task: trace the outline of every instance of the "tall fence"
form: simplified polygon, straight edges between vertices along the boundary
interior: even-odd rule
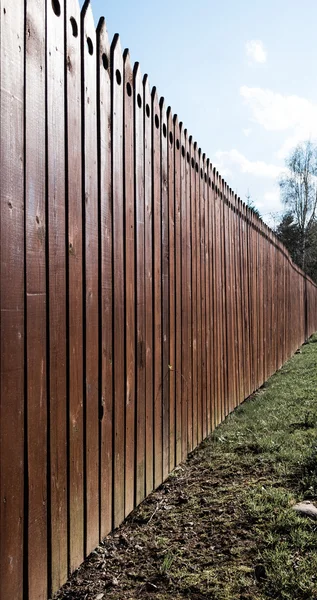
[[[104,20],[100,21],[96,31],[89,1],[80,12],[77,0],[0,0],[1,28],[1,232],[0,315],[1,319],[0,522],[0,600],[45,600],[124,517],[167,477],[168,473],[237,406],[275,371],[317,327],[317,296],[315,284],[301,272],[269,228],[234,194],[178,119],[141,74],[139,64],[131,65],[128,50],[122,53],[117,35],[110,46]]]

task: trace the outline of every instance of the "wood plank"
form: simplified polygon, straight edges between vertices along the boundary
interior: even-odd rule
[[[169,247],[168,262],[169,266],[168,275],[169,297],[169,473],[175,466],[175,394],[176,388],[175,381],[176,377],[175,368],[175,270],[175,189],[174,170],[175,172],[174,157],[174,138],[173,117],[171,107],[167,108],[167,149],[168,171],[168,231]]]
[[[145,311],[144,250],[145,239],[144,224],[144,131],[143,104],[143,93],[142,78],[138,62],[134,68],[134,117],[135,139],[135,186],[136,226],[136,294],[137,308],[136,312],[137,332],[137,345],[136,349],[137,365],[136,399],[137,403],[136,444],[136,504],[140,503],[145,495],[145,377]]]
[[[169,473],[169,363],[169,291],[168,287],[169,283],[169,263],[168,212],[168,174],[167,151],[167,122],[165,105],[163,97],[160,100],[160,122],[161,144],[161,201],[162,235],[162,385],[163,407],[163,481]]]
[[[100,319],[99,328],[100,382],[101,390],[100,397],[101,403],[99,407],[100,425],[99,429],[100,439],[100,461],[99,470],[100,492],[100,538],[104,537],[112,530],[112,514],[113,500],[112,496],[113,476],[113,331],[113,284],[112,263],[113,259],[112,238],[112,181],[111,162],[112,158],[111,131],[111,60],[110,47],[105,20],[101,18],[97,28],[98,73],[98,94],[97,111],[98,133],[98,169],[99,223],[99,250],[100,254],[99,275],[99,303]]]
[[[26,296],[26,313],[27,317],[26,332],[27,403],[28,487],[28,530],[27,549],[28,571],[28,593],[31,598],[42,598],[46,600],[47,594],[47,460],[47,361],[46,350],[47,346],[46,255],[46,138],[45,89],[45,6],[42,2],[34,0],[26,4],[26,50],[25,131],[25,200]]]
[[[146,496],[153,490],[153,441],[154,443],[153,430],[153,251],[152,246],[153,242],[152,237],[153,218],[152,177],[152,130],[151,107],[151,96],[149,83],[147,74],[143,79],[143,103],[144,125],[144,168],[145,222],[144,226],[145,230],[145,270],[144,274],[145,282],[145,351],[146,373],[146,392],[145,396],[146,406],[146,471],[145,478]]]
[[[23,600],[23,542],[24,514],[24,472],[27,468],[24,455],[24,359],[25,329],[24,294],[24,115],[24,2],[19,0],[15,3],[2,2],[1,13],[1,60],[0,83],[1,128],[0,151],[1,184],[0,189],[0,252],[1,262],[0,285],[0,315],[1,335],[0,358],[1,375],[0,400],[0,454],[1,458],[0,481],[0,572],[0,597],[4,599],[11,598]]]
[[[211,321],[210,317],[211,307],[210,286],[211,266],[210,228],[210,206],[209,193],[210,163],[208,158],[205,162],[204,178],[205,184],[205,277],[206,299],[206,397],[207,411],[206,434],[207,436],[211,431],[211,404],[212,400],[211,389]]]
[[[185,174],[186,182],[185,197],[187,218],[186,225],[187,264],[186,268],[187,272],[187,313],[188,317],[187,326],[187,353],[188,357],[186,378],[187,384],[187,453],[191,452],[193,443],[192,439],[193,419],[193,400],[192,377],[192,230],[191,191],[191,138],[185,129],[185,151],[186,161]]]
[[[181,288],[180,294],[181,324],[181,334],[180,338],[181,346],[181,377],[177,379],[181,385],[181,461],[186,460],[188,443],[187,441],[188,433],[187,419],[188,417],[188,403],[189,369],[188,358],[189,346],[188,323],[189,314],[188,285],[188,257],[187,238],[188,240],[187,218],[186,177],[186,165],[185,132],[182,122],[180,125],[180,147],[181,161],[180,168],[181,184],[180,193],[181,197],[180,206],[180,267],[180,280]],[[176,276],[178,268],[176,263]]]
[[[64,73],[65,61],[64,8],[61,3],[55,15],[52,2],[47,0],[46,4],[47,18],[47,133],[48,149],[47,162],[48,224],[48,276],[49,296],[48,303],[49,325],[49,399],[50,451],[49,465],[50,495],[50,531],[51,557],[50,561],[51,571],[50,575],[52,592],[56,591],[67,579],[67,450],[67,377],[66,370],[67,354],[66,339],[67,335],[66,320],[66,254],[65,250],[66,230],[65,189],[66,185],[65,160],[65,81]]]
[[[68,503],[69,511],[69,571],[73,571],[80,565],[84,558],[84,475],[83,384],[82,378],[83,368],[83,248],[82,229],[82,158],[78,150],[82,147],[81,126],[81,91],[80,28],[80,12],[77,0],[70,0],[66,5],[66,44],[67,68],[66,72],[67,156],[68,234],[67,242],[68,250],[67,268],[68,274],[68,371],[69,417],[68,415],[69,473]]]
[[[154,282],[153,314],[154,322],[154,389],[153,393],[154,397],[154,488],[158,487],[163,479],[163,442],[162,419],[163,415],[162,394],[162,263],[162,248],[161,244],[162,240],[161,206],[161,144],[160,121],[160,108],[156,89],[152,88],[152,162],[153,208],[153,260],[154,270],[153,274]]]
[[[135,225],[134,184],[134,139],[133,116],[133,72],[130,59],[129,52],[125,50],[124,55],[124,165],[125,229],[126,233],[125,252],[125,283],[126,289],[125,293],[126,311],[126,439],[125,462],[125,517],[134,509],[135,452],[135,372],[136,368],[135,357],[135,341],[136,337],[135,316]]]
[[[86,0],[82,10],[81,43],[82,47],[83,83],[82,109],[83,113],[83,170],[84,232],[84,373],[85,454],[85,555],[89,554],[97,545],[99,541],[99,364],[99,309],[98,296],[99,288],[98,233],[99,229],[97,151],[97,108],[96,104],[97,90],[96,72],[97,68],[97,42],[93,16],[90,1]]]
[[[181,185],[182,187],[181,179],[182,175],[181,170],[181,131],[177,115],[174,115],[174,158],[175,162],[174,173],[175,209],[175,290],[174,298],[175,302],[175,362],[174,366],[175,384],[175,428],[176,432],[175,445],[175,456],[176,464],[180,463],[182,459],[182,435],[183,431],[182,412],[182,405],[184,401],[184,391],[182,387],[183,364],[182,357],[182,300],[183,295],[182,282],[182,261],[185,261],[186,254],[182,252],[181,230],[182,206],[183,199]]]
[[[205,253],[206,245],[205,233],[206,225],[205,219],[206,203],[206,188],[204,179],[205,171],[205,155],[200,153],[199,169],[200,185],[200,264],[201,286],[201,294],[200,298],[201,306],[201,385],[202,417],[202,439],[206,438],[207,430],[207,361],[206,352],[207,348],[206,329],[206,257]]]
[[[123,521],[125,513],[125,493],[124,489],[125,477],[125,375],[125,317],[124,306],[125,302],[124,281],[124,241],[125,237],[124,224],[123,179],[123,60],[119,36],[115,35],[111,48],[112,82],[112,188],[113,214],[113,300],[114,304],[113,321],[114,343],[113,349],[114,383],[114,445],[113,449],[114,471],[113,503],[114,527],[116,527]]]
[[[201,204],[201,195],[199,166],[201,150],[196,143],[195,154],[195,169],[196,191],[196,248],[197,282],[197,445],[202,441],[202,363],[201,340],[202,336],[201,323],[202,323],[201,316],[201,236],[201,212],[200,208]]]
[[[198,392],[197,379],[198,370],[197,367],[197,351],[198,347],[197,332],[197,259],[196,255],[197,241],[197,226],[196,197],[196,148],[197,144],[191,140],[191,188],[192,238],[192,314],[192,374],[193,412],[192,422],[193,426],[193,435],[192,448],[194,449],[197,445]]]

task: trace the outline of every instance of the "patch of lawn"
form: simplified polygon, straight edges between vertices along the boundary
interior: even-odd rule
[[[286,600],[317,600],[317,522],[297,514],[291,506],[305,498],[317,502],[317,345],[316,334],[297,354],[256,393],[238,408],[194,451],[186,462],[178,467],[163,485],[137,508],[119,529],[106,539],[54,598],[61,600],[93,600],[102,592],[105,599],[127,600],[138,598],[164,600],[169,598],[199,600],[266,600],[271,598]]]

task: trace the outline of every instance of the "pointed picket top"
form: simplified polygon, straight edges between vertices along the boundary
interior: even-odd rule
[[[143,91],[142,76],[140,66],[138,62],[137,61],[134,65],[133,71],[134,79],[135,101],[135,106],[139,108],[140,110],[143,106]]]
[[[97,36],[99,56],[100,64],[102,64],[104,69],[109,72],[108,73],[110,77],[110,45],[108,33],[105,18],[101,17],[98,23],[96,32]]]
[[[83,34],[82,41],[84,48],[84,55],[88,58],[89,56],[93,57],[96,53],[96,34],[93,14],[91,6],[90,0],[85,0],[81,13],[82,32]]]
[[[156,86],[153,86],[151,91],[152,101],[158,105],[159,105],[159,100]]]
[[[143,78],[143,91],[144,103],[145,117],[149,119],[151,116],[152,111],[151,106],[151,91],[150,87],[149,78],[147,74],[145,74]]]
[[[178,115],[176,114],[174,114],[173,118],[174,128],[175,148],[175,152],[179,152],[180,150],[181,143],[180,136],[180,125],[178,119]],[[178,146],[177,148],[177,139],[179,143]]]
[[[133,72],[130,55],[129,51],[130,50],[126,48],[123,53],[123,62],[124,80],[125,92],[128,96],[130,99],[133,95]]]
[[[116,81],[118,85],[121,85],[123,76],[123,58],[120,39],[120,35],[116,33],[112,41],[110,50],[111,60],[111,67],[112,71],[113,81]]]
[[[81,13],[79,5],[78,0],[68,0],[66,3],[66,14],[67,24],[70,24],[72,29],[72,34],[74,38],[80,38],[79,32]]]

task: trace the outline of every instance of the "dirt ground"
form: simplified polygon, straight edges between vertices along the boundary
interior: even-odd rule
[[[198,600],[265,600],[269,598],[293,600],[317,600],[317,524],[295,514],[292,505],[299,500],[310,499],[317,503],[317,412],[316,405],[317,373],[317,340],[316,336],[259,391],[239,408],[173,472],[171,476],[132,513],[119,529],[107,537],[55,596],[53,600],[129,600],[140,598],[147,600],[185,599]]]

